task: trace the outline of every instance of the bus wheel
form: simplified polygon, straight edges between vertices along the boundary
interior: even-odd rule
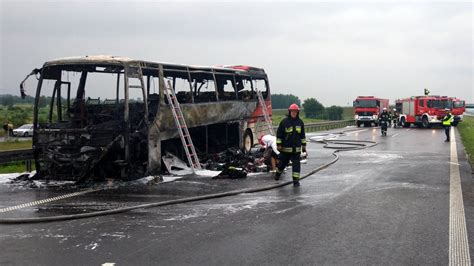
[[[243,137],[243,150],[245,153],[249,153],[253,145],[253,137],[251,131],[247,129],[244,134]]]
[[[425,115],[422,119],[422,127],[425,128],[429,128],[430,125],[429,124],[428,119]]]

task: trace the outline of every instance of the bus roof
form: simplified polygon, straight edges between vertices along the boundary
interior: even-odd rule
[[[262,77],[267,77],[264,69],[255,67],[239,65],[219,66],[206,66],[188,65],[171,63],[161,62],[156,62],[132,59],[127,57],[106,55],[94,55],[92,56],[85,56],[61,58],[45,62],[43,67],[66,65],[121,65],[141,63],[144,68],[157,68],[161,64],[165,69],[188,70],[186,69],[192,70],[211,71],[232,73]]]

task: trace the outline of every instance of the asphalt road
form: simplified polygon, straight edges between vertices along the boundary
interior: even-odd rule
[[[339,265],[396,264],[447,265],[458,247],[450,242],[450,233],[467,235],[471,254],[474,246],[474,188],[471,171],[456,131],[458,164],[451,162],[451,144],[444,142],[444,131],[440,129],[389,129],[388,137],[381,137],[377,129],[361,128],[338,138],[377,141],[378,145],[364,150],[341,152],[339,161],[330,167],[303,180],[299,189],[288,186],[268,191],[163,207],[137,210],[122,214],[68,221],[38,224],[0,225],[0,265],[100,265],[106,263],[121,265],[174,265],[178,264],[209,265],[232,265],[239,264],[262,265],[317,264]],[[266,185],[276,183],[268,174],[250,176],[243,180],[212,180],[208,177],[192,176],[166,183],[145,185],[139,182],[123,185],[118,189],[91,193],[38,206],[0,213],[0,218],[13,217],[34,217],[85,212],[144,203]],[[0,184],[0,208],[52,197],[74,191],[58,187],[26,188],[18,184],[8,184],[4,182]],[[450,200],[453,169],[459,169],[467,228],[467,232],[456,232],[450,224]],[[331,160],[331,150],[325,149],[317,142],[308,145],[309,159],[302,169],[304,173]],[[291,170],[283,178],[289,181]]]

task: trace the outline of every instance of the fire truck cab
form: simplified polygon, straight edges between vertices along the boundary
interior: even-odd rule
[[[455,97],[453,97],[452,100],[452,115],[454,115],[454,125],[456,125],[461,121],[462,121],[466,106],[464,100],[459,99]]]
[[[376,127],[378,124],[378,120],[379,116],[383,109],[389,107],[389,100],[385,99],[377,98],[373,96],[359,96],[354,100],[353,104],[355,112],[354,117],[357,126],[360,127],[361,124],[364,124],[364,126],[371,126],[373,123]]]

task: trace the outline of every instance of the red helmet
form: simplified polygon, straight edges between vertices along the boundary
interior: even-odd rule
[[[299,111],[299,108],[297,104],[293,103],[293,105],[292,103],[288,109],[290,111]]]

